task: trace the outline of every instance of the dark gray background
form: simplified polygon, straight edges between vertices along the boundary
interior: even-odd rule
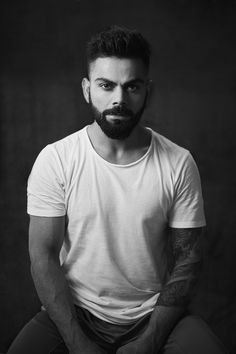
[[[235,134],[235,108],[236,75],[235,20],[236,10],[235,1],[187,1],[183,0],[167,1],[128,1],[90,0],[70,1],[13,1],[1,1],[1,79],[0,83],[1,103],[1,134],[0,138],[1,168],[0,182],[1,224],[0,255],[1,266],[0,281],[0,351],[4,350],[22,326],[38,309],[39,304],[30,275],[27,239],[28,217],[26,213],[26,181],[33,163],[38,153],[45,145],[79,129],[91,121],[87,106],[82,97],[80,83],[84,73],[84,46],[90,35],[106,25],[115,23],[140,30],[152,44],[153,52],[151,74],[155,87],[151,104],[145,113],[145,123],[191,151],[197,162],[201,174],[208,227],[205,243],[205,262],[199,287],[191,306],[194,311],[202,316],[233,353],[236,353],[236,310],[235,295],[236,291],[235,272],[236,264],[235,251],[236,247],[235,168],[236,143]]]

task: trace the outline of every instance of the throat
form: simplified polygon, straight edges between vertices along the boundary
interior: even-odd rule
[[[104,136],[101,140],[96,134],[95,135],[91,124],[87,131],[89,139],[92,146],[98,155],[108,162],[119,165],[125,165],[133,163],[137,161],[143,157],[147,152],[150,146],[151,142],[151,131],[145,128],[141,127],[139,131],[137,130],[135,135],[134,135],[122,143],[120,142],[115,143],[115,141],[104,139]]]

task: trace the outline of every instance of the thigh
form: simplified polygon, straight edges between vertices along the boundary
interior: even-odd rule
[[[226,354],[226,351],[223,345],[210,328],[200,317],[196,316],[186,316],[178,323],[170,335],[168,339],[166,344],[163,349],[162,354]]]
[[[48,354],[59,353],[63,354],[68,352],[58,331],[57,328],[53,322],[49,317],[46,311],[40,311],[34,318],[28,322],[20,332],[11,345],[7,353],[10,354]]]

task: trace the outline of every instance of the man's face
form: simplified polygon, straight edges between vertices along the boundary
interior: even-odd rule
[[[109,138],[116,139],[124,139],[129,136],[139,121],[145,108],[148,90],[148,84],[147,71],[143,63],[140,59],[122,59],[115,57],[106,57],[96,59],[90,66],[90,72],[89,74],[90,80],[84,79],[83,84],[84,94],[87,101],[90,104],[92,112],[96,121],[102,130]]]

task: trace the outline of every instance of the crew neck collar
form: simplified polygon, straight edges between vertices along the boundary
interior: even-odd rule
[[[107,164],[115,167],[119,167],[123,168],[130,167],[139,163],[143,160],[149,155],[153,145],[153,132],[151,128],[147,127],[144,127],[151,132],[151,140],[148,148],[146,152],[138,159],[130,163],[126,164],[118,164],[108,161],[99,154],[95,149],[93,145],[89,136],[88,131],[89,126],[88,124],[85,128],[85,133],[86,137],[89,147],[93,154],[102,161]]]

